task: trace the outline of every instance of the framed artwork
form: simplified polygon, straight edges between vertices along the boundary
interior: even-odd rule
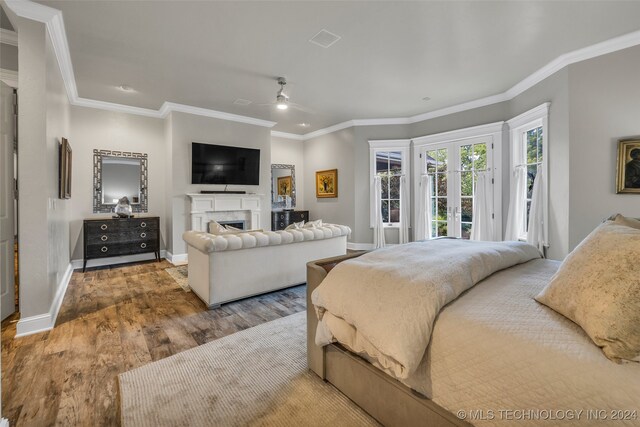
[[[60,145],[59,162],[59,199],[71,199],[72,166],[72,150],[67,139],[63,137]]]
[[[640,194],[640,140],[622,140],[618,142],[616,192],[619,193],[629,193]]]
[[[278,177],[277,180],[277,194],[280,196],[291,196],[292,184],[292,177],[290,176],[284,176],[282,177]]]
[[[333,170],[316,171],[316,198],[338,198],[338,169],[331,169]]]

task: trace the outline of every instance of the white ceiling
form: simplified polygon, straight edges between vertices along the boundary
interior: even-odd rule
[[[274,130],[302,134],[352,119],[408,117],[500,93],[564,53],[640,29],[640,2],[329,2],[307,1],[286,2],[140,1],[40,1],[63,12],[79,96],[157,110],[164,100],[278,122]],[[276,76],[287,76],[290,100],[314,110],[314,115],[293,110],[281,111],[254,104],[272,102],[277,91]],[[323,27],[343,38],[326,50],[307,41]],[[237,98],[255,101],[247,107],[232,104]],[[116,89],[124,83],[136,90],[129,93]],[[297,125],[303,122],[312,124],[305,129]]]

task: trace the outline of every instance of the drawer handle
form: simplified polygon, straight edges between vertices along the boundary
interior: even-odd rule
[[[145,243],[141,243],[140,247],[142,248],[146,248],[147,246],[147,244]]]
[[[108,236],[104,235],[102,237],[101,235],[101,239],[102,241],[106,241],[108,240]]]
[[[104,246],[101,248],[101,252],[106,253],[108,251],[108,247]]]
[[[106,230],[108,228],[107,224],[102,224],[100,228],[102,229],[100,230]]]
[[[144,232],[140,234],[141,239],[142,238],[145,238],[146,236],[146,232],[145,234]]]
[[[145,228],[147,224],[144,222],[143,222],[139,225],[143,228]]]

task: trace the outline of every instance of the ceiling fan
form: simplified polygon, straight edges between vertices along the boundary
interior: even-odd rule
[[[284,92],[284,88],[287,82],[285,77],[278,77],[276,80],[278,85],[280,85],[280,88],[277,93],[275,102],[259,104],[257,105],[264,106],[275,106],[279,110],[287,110],[288,108],[292,108],[303,112],[312,113],[312,111],[298,104],[291,102],[289,96]]]

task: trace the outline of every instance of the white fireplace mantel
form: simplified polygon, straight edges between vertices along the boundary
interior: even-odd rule
[[[187,194],[191,201],[191,208],[190,212],[191,220],[191,229],[195,231],[207,231],[207,224],[212,220],[218,220],[220,213],[232,214],[235,212],[238,216],[234,219],[244,220],[248,220],[250,229],[255,229],[260,228],[261,220],[261,199],[263,195],[257,194],[212,194],[191,193]]]

